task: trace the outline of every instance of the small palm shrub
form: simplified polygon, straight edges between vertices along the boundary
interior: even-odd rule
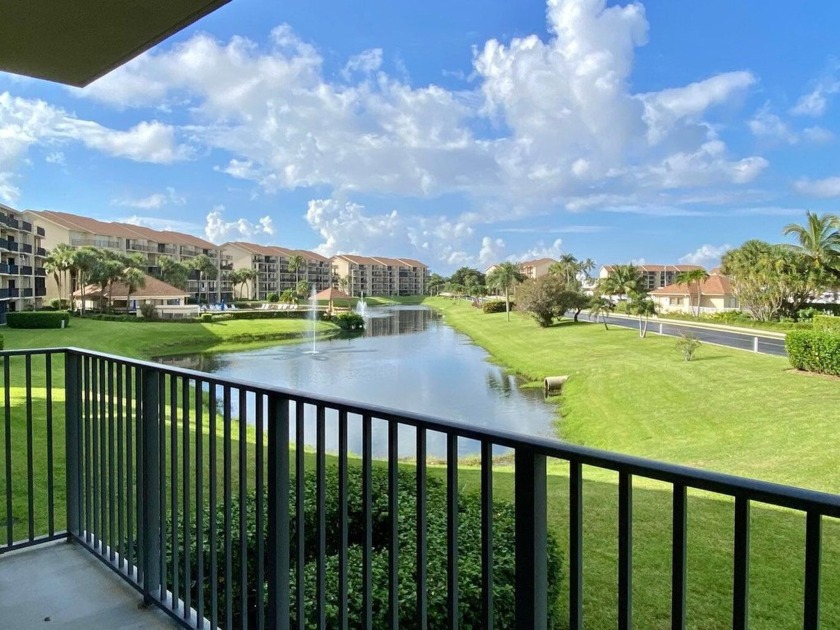
[[[701,342],[689,332],[681,334],[681,335],[676,342],[676,348],[683,354],[685,361],[690,361],[694,358],[694,354],[701,344]]]

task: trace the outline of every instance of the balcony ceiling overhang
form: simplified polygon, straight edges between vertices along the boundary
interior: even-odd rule
[[[83,87],[222,6],[231,0],[3,0],[0,4],[0,70],[76,86]]]

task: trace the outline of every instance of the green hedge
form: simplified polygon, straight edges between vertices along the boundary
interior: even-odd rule
[[[427,480],[427,587],[429,628],[447,628],[447,520],[446,487],[440,478],[429,476]],[[466,492],[459,495],[459,518],[460,628],[478,630],[481,626],[481,508],[479,494]],[[399,571],[399,628],[416,628],[416,476],[413,469],[400,467],[398,475]],[[498,501],[493,505],[494,543],[494,613],[496,628],[514,627],[515,596],[514,503]],[[373,628],[387,628],[388,596],[388,545],[391,517],[389,513],[387,468],[376,465],[372,471],[372,520]],[[303,616],[307,628],[316,626],[316,579],[317,537],[310,534],[317,531],[316,470],[306,468],[304,487],[304,610],[299,612],[293,597],[291,604],[294,628],[299,616]],[[325,469],[326,575],[326,627],[336,628],[339,609],[337,576],[340,539],[337,465],[327,465]],[[348,616],[350,628],[362,626],[362,550],[365,520],[361,500],[350,500],[348,507]],[[246,588],[248,627],[256,627],[256,611],[264,602],[258,602],[255,567],[257,563],[256,496],[252,491],[246,501],[246,562],[248,569]],[[241,617],[240,497],[234,492],[230,504],[231,521],[229,529],[232,552],[232,572],[227,574],[232,592],[233,627],[244,627],[246,620]],[[562,553],[556,537],[549,531],[547,550],[549,629],[562,627],[559,602],[562,585]],[[195,575],[198,555],[197,536],[202,538],[205,570],[210,564],[209,513],[205,513],[203,532],[196,532],[193,518],[190,551],[191,573]],[[296,583],[297,520],[291,518],[289,535],[290,575],[293,591]],[[362,476],[360,466],[349,466],[347,497],[362,497]],[[225,506],[219,500],[217,510],[216,547],[222,552],[225,541]],[[207,574],[203,585],[205,601],[210,602],[210,584],[218,578]],[[225,597],[219,596],[218,618],[225,619]],[[293,511],[296,484],[291,484],[289,501]],[[179,582],[184,585],[183,562],[178,562]],[[226,585],[224,572],[220,571],[219,594]],[[192,600],[197,601],[197,585],[192,581]],[[270,549],[264,547],[266,566]],[[172,547],[170,542],[167,551],[171,562]]]
[[[68,312],[64,311],[36,311],[32,312],[13,312],[7,313],[7,324],[9,328],[30,329],[38,329],[61,328],[64,321],[64,327],[69,326],[70,316]]]
[[[295,310],[283,311],[266,310],[244,311],[236,311],[226,310],[226,311],[214,314],[215,318],[221,320],[226,319],[245,320],[268,319],[281,319],[285,318],[300,319],[310,318],[311,312],[303,310],[299,311]]]
[[[791,365],[798,369],[813,372],[840,376],[840,334],[822,331],[814,330],[810,331],[792,331],[786,335],[786,348]]]
[[[506,312],[506,304],[504,300],[491,300],[483,303],[482,308],[484,313],[495,313]],[[513,311],[515,304],[511,299],[510,304],[510,310]]]
[[[345,313],[342,313],[333,317],[333,322],[337,324],[342,330],[350,332],[355,331],[362,331],[365,327],[365,323],[364,319],[360,314],[353,312],[349,312]]]
[[[814,315],[813,320],[813,326],[815,331],[832,332],[840,335],[840,317],[825,315]]]

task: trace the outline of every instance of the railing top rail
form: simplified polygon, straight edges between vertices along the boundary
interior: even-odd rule
[[[803,511],[812,511],[840,519],[840,495],[801,488],[710,471],[623,454],[495,429],[479,428],[460,422],[375,405],[359,403],[238,379],[217,377],[208,373],[72,347],[37,350],[12,350],[0,352],[0,356],[67,352],[84,356],[98,357],[119,363],[185,377],[213,385],[240,388],[259,395],[275,395],[300,403],[326,407],[350,413],[398,423],[514,449],[525,449],[545,456],[579,463],[618,472],[623,472],[667,483],[678,483],[693,488]]]

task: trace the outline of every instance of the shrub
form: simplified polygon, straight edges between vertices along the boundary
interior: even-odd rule
[[[356,312],[348,312],[346,313],[342,313],[334,317],[333,320],[343,331],[356,331],[363,330],[365,326],[364,318]]]
[[[791,365],[797,369],[820,373],[840,376],[840,334],[821,330],[803,331],[790,331],[786,336],[786,348]]]
[[[484,313],[499,313],[506,312],[506,306],[504,300],[491,300],[484,303],[482,308]],[[515,306],[514,301],[510,300],[510,310],[513,311]]]
[[[479,585],[481,576],[481,512],[479,496],[474,493],[462,493],[459,499],[460,628],[481,628],[481,602]],[[446,488],[439,478],[427,477],[427,591],[430,628],[447,628],[446,607],[447,580]],[[417,619],[415,586],[416,558],[416,477],[413,470],[402,468],[398,472],[399,570],[399,628],[415,628]],[[498,628],[513,628],[515,607],[514,506],[511,502],[495,502],[494,507],[494,614]],[[387,469],[376,465],[372,471],[372,520],[373,628],[387,627],[389,510]],[[325,467],[326,575],[326,627],[337,627],[338,601],[338,558],[340,535],[338,524],[338,471],[335,465]],[[364,518],[361,500],[348,503],[348,615],[350,627],[361,627]],[[304,572],[306,598],[303,613],[306,627],[317,626],[315,597],[317,537],[308,533],[317,531],[316,471],[308,468],[305,473],[304,494],[305,567]],[[246,561],[248,569],[247,599],[248,627],[255,627],[258,602],[255,569],[257,563],[256,496],[252,491],[246,498]],[[227,575],[233,595],[233,627],[242,627],[240,589],[240,498],[235,492],[231,498],[230,527],[233,572]],[[558,542],[550,531],[548,539],[549,628],[561,626],[559,603],[562,557]],[[362,497],[362,477],[360,466],[351,466],[348,472],[347,494],[351,497]],[[290,520],[290,571],[293,591],[296,580],[297,537],[296,518]],[[217,549],[224,550],[224,502],[220,500],[217,509]],[[205,518],[202,535],[205,567],[210,566],[209,518]],[[195,576],[197,555],[194,519],[191,540],[191,573]],[[218,576],[208,575],[203,585],[206,601],[210,602],[210,585]],[[297,625],[298,612],[293,597],[292,606],[293,628]],[[219,597],[219,618],[224,619],[224,597]],[[296,487],[292,483],[289,500],[293,511]],[[179,563],[180,583],[184,584],[183,565]],[[224,586],[225,573],[220,573],[220,593]],[[193,584],[193,601],[197,600],[197,589]],[[264,565],[268,566],[268,548]]]
[[[676,348],[683,353],[685,361],[690,361],[692,360],[697,349],[701,344],[701,342],[689,332],[685,332],[676,340]]]
[[[297,319],[304,319],[309,317],[311,311],[276,311],[268,310],[264,311],[260,310],[250,311],[231,311],[227,310],[222,314],[216,315],[217,318],[223,317],[226,319],[247,320],[266,319],[282,319],[286,318]]]
[[[276,292],[272,292],[267,295],[267,300],[272,303],[276,303],[279,301],[280,297],[278,293]]]
[[[827,315],[815,315],[813,318],[813,326],[815,331],[831,332],[836,334],[840,334],[840,317],[838,317]]]
[[[157,312],[155,308],[154,304],[145,302],[139,305],[140,313],[143,319],[149,321],[157,319]]]
[[[70,310],[71,304],[69,300],[63,299],[55,298],[50,300],[49,304],[53,310]]]
[[[214,317],[213,314],[209,313],[202,313],[200,317],[200,322],[210,323],[214,321]]]
[[[7,324],[9,328],[32,329],[37,329],[60,328],[69,326],[70,314],[65,311],[36,311],[34,312],[11,312],[7,313]]]

